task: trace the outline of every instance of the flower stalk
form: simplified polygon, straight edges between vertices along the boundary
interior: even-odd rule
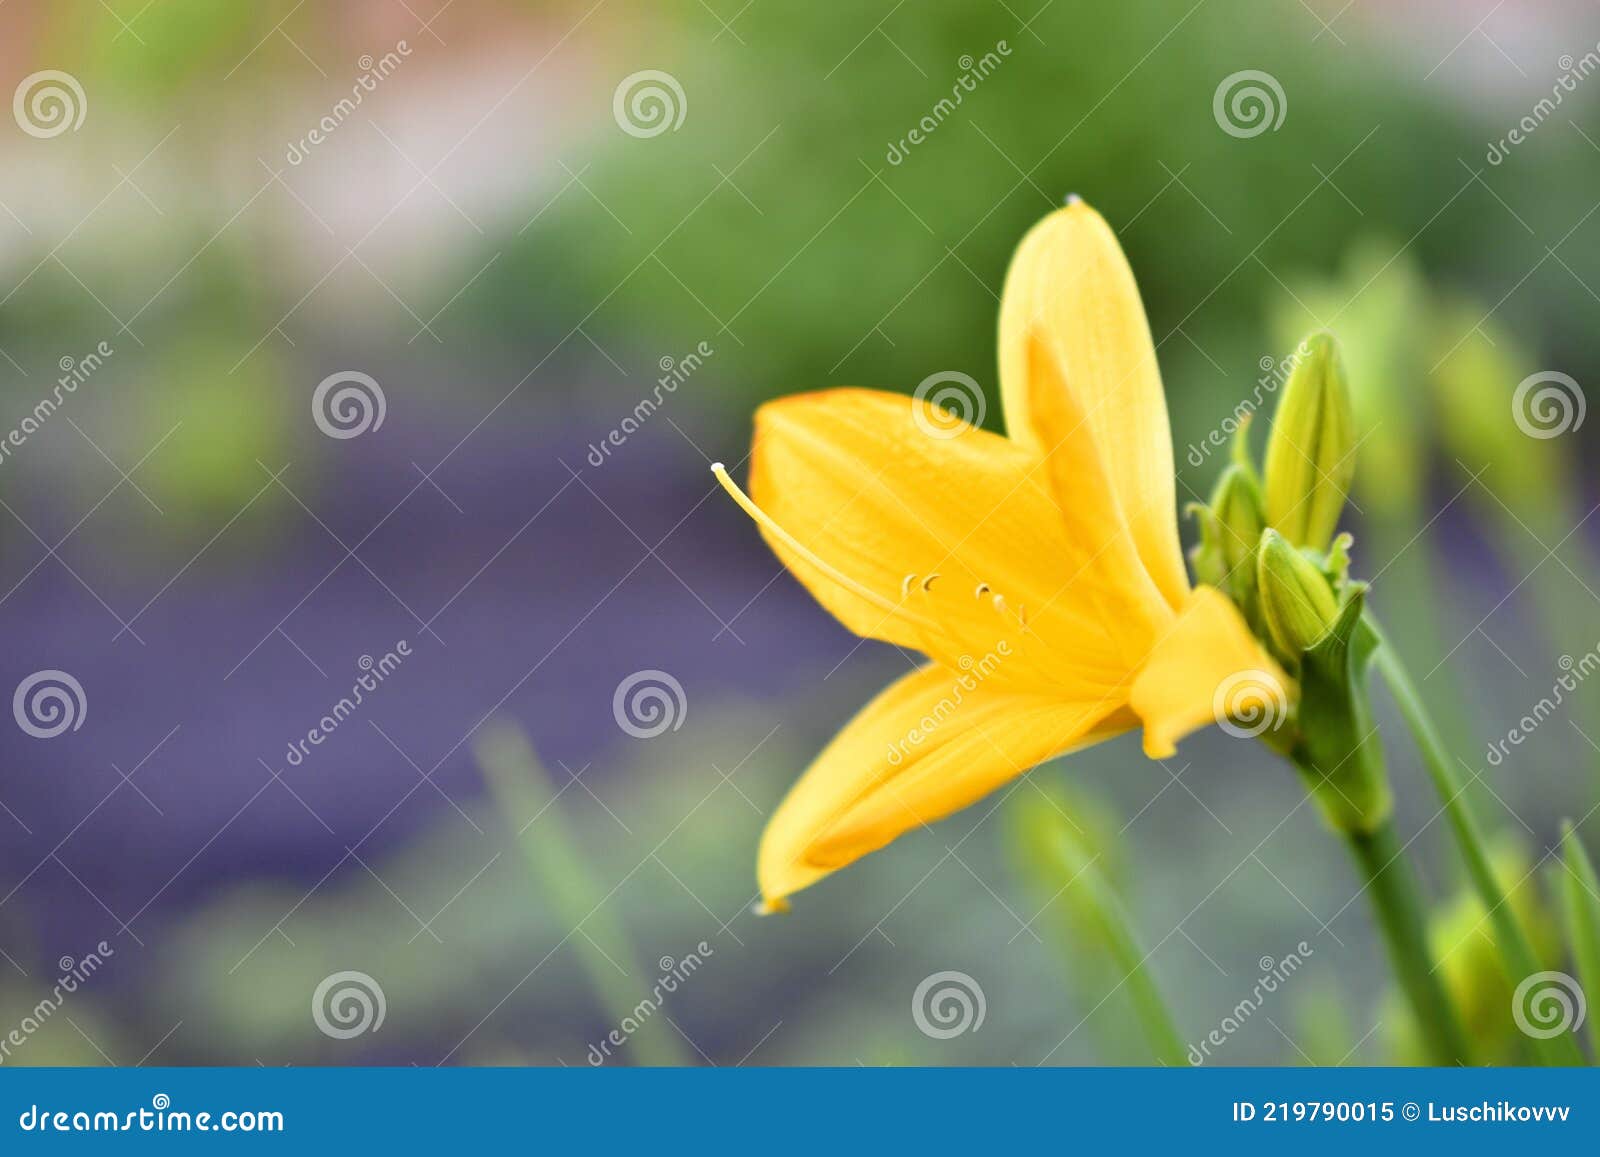
[[[1012,811],[1012,839],[1019,868],[1045,900],[1041,915],[1058,901],[1076,917],[1068,933],[1080,931],[1092,936],[1109,958],[1118,975],[1117,987],[1126,990],[1154,1058],[1166,1066],[1187,1067],[1190,1053],[1148,964],[1150,953],[1142,948],[1131,918],[1104,868],[1105,850],[1068,812],[1069,803],[1059,791],[1025,796]]]
[[[1347,843],[1363,879],[1363,891],[1368,895],[1384,938],[1392,966],[1414,1012],[1417,1025],[1435,1065],[1471,1064],[1472,1049],[1457,1011],[1442,984],[1427,945],[1423,904],[1391,820],[1385,820],[1370,832],[1347,832]]]
[[[1424,703],[1398,653],[1385,642],[1375,623],[1368,622],[1379,642],[1375,659],[1413,736],[1446,815],[1470,879],[1488,914],[1507,979],[1514,986],[1543,968],[1492,869],[1484,838],[1473,813],[1463,784]],[[1570,1032],[1547,1038],[1531,1038],[1541,1062],[1550,1065],[1583,1065],[1582,1053]]]

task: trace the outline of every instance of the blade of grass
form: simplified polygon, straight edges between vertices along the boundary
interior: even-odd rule
[[[1090,926],[1122,977],[1117,987],[1126,989],[1153,1054],[1165,1065],[1188,1067],[1188,1051],[1150,970],[1129,916],[1103,870],[1101,855],[1059,802],[1046,796],[1032,794],[1021,797],[1013,812],[1019,866],[1039,894],[1046,898],[1041,915],[1064,895],[1085,924]]]
[[[1508,980],[1514,986],[1543,968],[1493,871],[1481,830],[1474,816],[1459,774],[1402,660],[1373,622],[1381,642],[1374,657],[1413,735],[1427,771],[1444,808],[1471,881],[1487,911]],[[1537,1039],[1532,1043],[1543,1065],[1580,1066],[1585,1061],[1573,1033],[1566,1032],[1554,1037]]]
[[[1600,879],[1569,820],[1563,824],[1564,859],[1566,871],[1563,875],[1564,914],[1567,939],[1576,967],[1581,990],[1594,994],[1600,1000]],[[1594,1063],[1600,1064],[1600,1016],[1592,1009],[1587,1019],[1589,1041]]]
[[[622,922],[604,908],[609,895],[593,876],[564,817],[543,767],[523,733],[513,725],[497,724],[484,728],[473,741],[473,751],[503,816],[512,827],[540,897],[551,906],[561,923],[571,928],[561,943],[571,942],[593,991],[614,1026],[634,1017],[641,988],[631,977],[637,960]],[[689,1063],[668,1025],[649,1021],[628,1037],[627,1046],[639,1065],[676,1066]]]

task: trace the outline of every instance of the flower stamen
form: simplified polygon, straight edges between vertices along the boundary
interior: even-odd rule
[[[838,584],[887,614],[913,623],[926,630],[940,632],[937,624],[911,611],[902,604],[893,602],[837,569],[805,546],[764,511],[731,479],[722,463],[712,463],[711,470],[721,486],[750,517],[812,566]],[[901,583],[907,594],[914,575],[908,575]]]

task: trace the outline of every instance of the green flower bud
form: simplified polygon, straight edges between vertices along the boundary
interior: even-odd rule
[[[1244,581],[1247,586],[1254,587],[1254,553],[1266,525],[1260,488],[1248,468],[1235,464],[1229,466],[1219,478],[1211,497],[1210,508],[1215,516],[1218,534],[1218,548],[1227,575]]]
[[[1348,385],[1336,343],[1330,334],[1317,333],[1302,341],[1302,352],[1286,384],[1268,442],[1265,465],[1265,495],[1267,522],[1294,545],[1324,552],[1335,531],[1354,475],[1354,453],[1357,437]]]
[[[1263,532],[1258,549],[1257,580],[1262,612],[1272,639],[1285,656],[1296,659],[1323,638],[1339,616],[1339,603],[1327,578],[1320,569],[1276,530],[1269,529]]]
[[[1297,340],[1324,317],[1337,317],[1360,443],[1361,472],[1353,491],[1368,518],[1391,529],[1406,528],[1406,538],[1426,516],[1419,515],[1430,436],[1427,426],[1430,400],[1425,390],[1396,387],[1429,381],[1431,369],[1471,325],[1450,332],[1440,347],[1418,338],[1430,329],[1430,290],[1413,255],[1396,241],[1373,236],[1355,243],[1344,255],[1335,278],[1294,280],[1290,293],[1277,296],[1273,319],[1274,338],[1285,345]],[[1466,453],[1464,460],[1479,464],[1483,457]],[[1482,305],[1471,315],[1475,322],[1488,308]],[[1499,381],[1515,383],[1521,375]]]

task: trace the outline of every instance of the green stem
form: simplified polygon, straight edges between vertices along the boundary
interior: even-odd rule
[[[1189,1067],[1188,1051],[1168,1008],[1145,963],[1146,954],[1141,952],[1125,909],[1092,865],[1087,874],[1098,895],[1096,906],[1099,910],[1101,930],[1109,953],[1119,969],[1123,970],[1125,983],[1152,1049],[1163,1063],[1178,1067]]]
[[[587,861],[589,851],[581,835],[568,826],[561,808],[552,806],[559,795],[525,736],[510,723],[495,723],[481,730],[471,745],[501,814],[518,830],[514,836],[532,873],[537,898],[558,916],[560,924],[582,934],[571,938],[574,950],[595,995],[615,1026],[633,1018],[640,994],[631,973],[622,970],[637,959],[626,925],[612,912],[603,910],[608,895]],[[638,1065],[653,1067],[681,1067],[691,1063],[674,1034],[653,1020],[644,1029],[627,1038],[627,1048]]]
[[[1189,1050],[1151,973],[1130,916],[1101,865],[1105,847],[1089,833],[1095,824],[1074,822],[1071,814],[1082,811],[1064,792],[1047,790],[1039,793],[1026,793],[1010,811],[1008,842],[1019,870],[1041,897],[1046,897],[1040,916],[1059,901],[1064,911],[1051,919],[1061,932],[1061,942],[1069,951],[1077,946],[1075,933],[1081,929],[1102,948],[1121,977],[1118,987],[1125,986],[1154,1055],[1164,1064],[1187,1068]]]
[[[1379,920],[1392,964],[1413,1009],[1421,1035],[1436,1065],[1453,1065],[1470,1063],[1471,1047],[1455,1010],[1433,966],[1426,941],[1424,909],[1391,821],[1386,820],[1370,833],[1348,833],[1347,840]]]
[[[1372,626],[1381,641],[1375,658],[1418,745],[1426,768],[1443,805],[1470,878],[1494,926],[1495,940],[1508,981],[1514,986],[1543,968],[1491,867],[1482,833],[1473,814],[1461,779],[1404,664],[1373,621]],[[1570,1032],[1560,1036],[1531,1042],[1542,1063],[1549,1065],[1582,1065],[1582,1054]]]
[[[1565,928],[1576,971],[1582,988],[1592,993],[1600,993],[1600,881],[1571,821],[1562,824],[1566,873],[1563,880],[1563,903]],[[1587,1019],[1590,1045],[1595,1064],[1600,1064],[1600,1017],[1592,1014]]]
[[[1435,546],[1426,540],[1412,540],[1412,528],[1426,520],[1424,516],[1403,523],[1378,521],[1373,530],[1375,541],[1366,544],[1370,557],[1392,560],[1383,569],[1383,584],[1387,605],[1407,608],[1394,628],[1402,653],[1415,655],[1442,654],[1449,648],[1445,633],[1456,639],[1467,632],[1452,620],[1449,601],[1439,599],[1436,592],[1446,588],[1444,569]],[[1459,670],[1447,664],[1430,676],[1433,710],[1445,736],[1467,735],[1473,699]],[[1528,574],[1533,566],[1532,560],[1515,573]],[[1481,784],[1471,789],[1486,795]]]

